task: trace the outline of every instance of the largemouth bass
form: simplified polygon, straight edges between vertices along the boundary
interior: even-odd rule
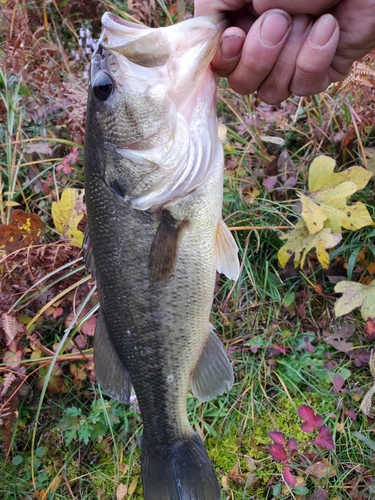
[[[220,490],[214,471],[200,438],[193,431],[187,419],[187,393],[190,386],[194,395],[204,402],[229,390],[233,383],[233,372],[226,354],[209,321],[215,281],[216,269],[235,280],[239,271],[236,244],[221,218],[223,182],[223,154],[217,131],[215,79],[209,66],[225,24],[220,16],[196,18],[169,27],[154,29],[128,22],[107,12],[102,19],[103,31],[92,59],[87,114],[85,149],[85,186],[90,244],[86,242],[88,264],[97,281],[100,310],[94,341],[94,360],[97,379],[108,394],[122,402],[128,402],[132,383],[137,396],[144,424],[141,453],[143,491],[145,500],[220,500]]]

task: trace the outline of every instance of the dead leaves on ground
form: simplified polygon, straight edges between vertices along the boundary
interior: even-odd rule
[[[24,212],[23,210],[17,209],[11,213],[11,223],[0,226],[0,256],[5,253],[7,255],[13,252],[39,243],[44,229],[45,225],[38,215]]]
[[[319,156],[311,164],[309,172],[308,189],[308,194],[299,194],[302,207],[301,214],[302,220],[298,222],[293,230],[282,237],[287,243],[278,251],[278,259],[283,268],[293,257],[294,267],[303,267],[308,252],[316,248],[318,260],[324,269],[329,268],[329,255],[327,250],[337,245],[341,240],[342,229],[353,231],[369,225],[375,225],[365,205],[359,201],[351,205],[347,204],[349,197],[366,186],[373,174],[362,167],[355,166],[338,173],[334,172],[335,161],[327,156]]]

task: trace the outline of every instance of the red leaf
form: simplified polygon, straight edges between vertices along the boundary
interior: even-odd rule
[[[336,393],[338,393],[343,387],[345,383],[345,382],[344,378],[340,375],[339,374],[335,374],[333,380],[333,391]]]
[[[302,425],[301,423],[301,428],[304,432],[309,433],[313,433],[315,429],[315,426],[310,424],[311,423],[305,422]]]
[[[290,438],[287,445],[288,449],[292,450],[294,451],[298,449],[298,445],[296,439],[294,438]]]
[[[281,462],[287,460],[288,456],[286,451],[282,445],[278,444],[271,444],[273,445],[269,445],[268,450],[269,448],[269,452],[274,460]]]
[[[302,430],[308,433],[314,432],[315,427],[321,427],[324,419],[320,415],[316,414],[312,408],[306,405],[301,405],[298,409],[298,413],[301,418],[306,421],[301,426]]]
[[[331,436],[329,427],[325,426],[322,426],[319,430],[318,436],[315,437],[314,442],[316,445],[322,448],[330,450],[334,450],[335,447],[334,444],[332,436]]]
[[[297,483],[297,479],[291,472],[289,467],[286,467],[284,470],[283,475],[284,481],[292,488],[294,488],[295,487]]]
[[[345,414],[351,419],[355,421],[357,417],[355,412],[351,410],[345,410]]]
[[[371,341],[375,340],[375,322],[370,318],[368,318],[365,325],[365,332],[369,341]]]
[[[278,431],[273,431],[268,433],[269,437],[274,441],[274,443],[284,446],[286,445],[286,441],[283,433]]]

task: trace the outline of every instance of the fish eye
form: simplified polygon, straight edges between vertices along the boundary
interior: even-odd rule
[[[112,78],[108,74],[104,72],[98,75],[94,82],[93,86],[93,90],[95,95],[99,100],[104,101],[108,99],[113,92],[114,84]]]

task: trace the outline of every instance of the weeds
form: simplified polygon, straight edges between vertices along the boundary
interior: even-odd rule
[[[234,285],[218,276],[212,320],[229,353],[237,378],[231,393],[203,405],[188,395],[189,421],[204,440],[221,482],[223,498],[244,499],[369,500],[374,497],[373,461],[374,445],[373,395],[374,371],[371,360],[375,339],[372,302],[363,317],[354,307],[336,315],[338,293],[347,281],[372,290],[375,273],[374,227],[342,232],[342,241],[329,251],[328,269],[324,268],[312,246],[300,267],[280,267],[277,256],[284,243],[279,236],[294,229],[302,215],[295,192],[305,193],[309,183],[309,166],[314,158],[323,154],[337,161],[335,174],[341,175],[356,164],[374,172],[373,61],[371,54],[356,66],[349,80],[313,98],[290,98],[278,107],[264,105],[255,96],[239,97],[220,80],[218,111],[221,122],[220,134],[226,157],[224,197],[224,216],[240,247],[241,277]],[[95,383],[92,343],[98,305],[91,277],[85,273],[80,248],[85,222],[82,199],[71,206],[77,217],[70,230],[78,239],[74,242],[57,222],[53,212],[69,193],[75,197],[83,187],[82,159],[88,62],[94,38],[99,34],[101,13],[106,9],[156,27],[191,16],[192,2],[128,2],[128,12],[124,12],[123,2],[105,0],[96,2],[73,1],[43,2],[7,0],[2,13],[7,29],[1,39],[0,102],[1,227],[0,232],[0,407],[2,451],[0,496],[6,500],[16,498],[132,498],[141,499],[139,438],[142,424],[135,400],[129,408],[104,397]],[[373,179],[355,194],[354,202],[364,204],[374,221]]]

